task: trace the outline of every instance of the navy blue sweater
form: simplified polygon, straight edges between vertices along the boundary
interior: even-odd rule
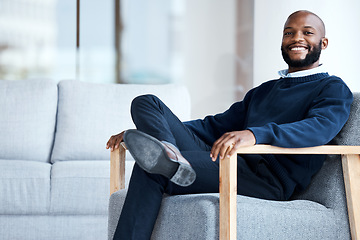
[[[234,103],[228,110],[223,113],[212,116],[208,116],[202,120],[189,121],[185,123],[190,129],[210,146],[226,132],[243,130],[247,129],[252,131],[256,139],[256,144],[268,144],[281,147],[309,147],[327,144],[334,138],[344,125],[348,118],[352,101],[352,93],[343,81],[335,76],[330,76],[325,72],[304,77],[290,78],[283,78],[266,82],[248,92],[242,101]],[[304,190],[309,184],[312,176],[319,171],[325,159],[325,155],[262,155],[283,185],[286,199],[290,197],[295,190]]]

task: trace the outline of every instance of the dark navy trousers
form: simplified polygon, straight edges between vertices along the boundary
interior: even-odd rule
[[[147,173],[136,164],[134,166],[125,201],[114,236],[115,240],[149,240],[158,214],[164,192],[171,195],[201,193],[219,193],[219,160],[213,162],[210,157],[211,146],[208,145],[187,128],[171,111],[162,101],[155,96],[151,95],[143,95],[134,99],[131,106],[131,111],[132,117],[137,129],[150,135],[161,141],[166,141],[178,147],[182,154],[189,162],[195,171],[197,176],[195,181],[192,185],[185,187],[178,186],[165,177],[160,175]],[[283,190],[281,184],[268,167],[266,161],[259,155],[248,155],[246,156],[238,157],[238,194],[265,199],[283,200]]]

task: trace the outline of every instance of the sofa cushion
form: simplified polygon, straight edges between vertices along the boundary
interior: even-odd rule
[[[107,210],[106,209],[110,192],[109,177],[109,162],[101,161],[68,161],[64,162],[57,162],[53,164],[51,175],[51,201],[50,212],[53,214],[106,214]]]
[[[0,159],[15,160],[28,160],[45,162],[49,162],[54,138],[55,125],[57,105],[57,84],[49,80],[33,80],[11,81],[0,80]]]
[[[53,164],[51,175],[51,203],[50,212],[53,214],[95,214],[97,215],[101,214],[106,215],[108,210],[108,201],[110,193],[110,163],[107,161],[87,161],[60,161]],[[128,184],[134,161],[126,161],[126,184]]]
[[[282,202],[280,201],[269,201],[237,195],[237,239],[296,239],[300,240],[305,239],[347,239],[345,238],[338,238],[338,228],[335,223],[335,216],[333,211],[315,202],[300,200]],[[162,240],[163,239],[197,239],[212,240],[219,239],[219,216],[218,212],[219,204],[219,199],[218,194],[194,194],[190,195],[181,195],[164,197],[156,224],[152,235],[152,239]],[[126,194],[126,190],[121,190],[111,195],[109,207],[109,239],[112,239]]]
[[[115,84],[100,84],[88,83],[77,81],[63,81],[59,83],[59,99],[57,125],[54,148],[52,158],[52,162],[70,160],[109,160],[109,151],[105,149],[106,143],[111,136],[129,128],[134,128],[130,115],[130,104],[133,98],[144,93],[152,93],[157,95],[167,103],[182,120],[188,120],[190,113],[190,104],[189,95],[185,87],[170,85],[137,85]],[[181,104],[178,103],[181,98]]]
[[[270,201],[239,196],[237,202],[238,206],[237,213],[238,217],[237,230],[238,237],[241,239],[288,239],[298,240],[309,239],[315,240],[330,239],[338,239],[338,232],[339,228],[336,224],[336,217],[332,209],[328,209],[322,205],[314,202],[301,200],[289,201],[284,202],[280,201]]]
[[[0,239],[3,240],[105,240],[107,235],[107,215],[23,215],[19,216],[5,215],[0,215]]]
[[[34,161],[0,160],[0,167],[1,171],[0,178],[0,211],[2,215],[39,214],[47,214],[49,209],[50,191],[50,174],[51,164]]]

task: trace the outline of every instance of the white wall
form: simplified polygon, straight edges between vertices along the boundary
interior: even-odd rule
[[[282,58],[280,50],[283,26],[287,18],[292,12],[303,9],[311,11],[315,13],[321,17],[325,23],[329,40],[329,46],[322,54],[321,61],[327,68],[330,74],[335,74],[342,78],[348,85],[352,91],[360,91],[360,83],[357,72],[360,65],[360,48],[357,41],[360,37],[360,1],[356,0],[304,0],[300,1],[278,0],[255,0],[254,23],[254,86],[258,85],[263,82],[278,77],[277,70],[287,68]]]
[[[236,53],[235,44],[236,26],[235,28],[236,14],[236,0],[195,0],[186,0],[183,33],[183,59],[184,65],[183,82],[189,89],[192,101],[192,118],[202,118],[207,115],[222,112],[227,109],[234,100],[235,92],[235,57]]]

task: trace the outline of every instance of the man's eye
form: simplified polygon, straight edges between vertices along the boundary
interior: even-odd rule
[[[293,33],[289,32],[285,32],[284,35],[285,36],[291,35]]]
[[[312,35],[314,33],[312,32],[306,31],[305,34],[308,35]]]

